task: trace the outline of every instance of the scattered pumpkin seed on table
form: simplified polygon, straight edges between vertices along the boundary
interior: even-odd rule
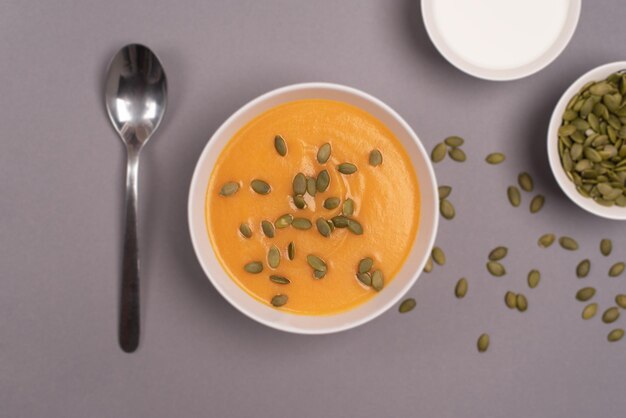
[[[538,239],[538,245],[543,248],[547,248],[551,246],[554,242],[556,240],[556,236],[552,233],[548,233],[543,235]]]
[[[576,294],[576,298],[578,301],[585,302],[589,300],[594,296],[596,292],[595,288],[591,287],[587,287],[580,289]]]
[[[383,158],[381,152],[377,149],[375,149],[370,152],[369,157],[369,163],[370,165],[375,167],[381,165],[383,161]]]
[[[530,212],[532,213],[536,213],[540,211],[543,206],[545,201],[545,197],[542,195],[537,195],[531,200],[530,207]]]
[[[460,299],[464,297],[467,293],[468,289],[468,282],[466,278],[463,278],[459,279],[455,287],[455,296]]]
[[[287,147],[286,143],[284,139],[281,135],[276,135],[274,139],[274,146],[277,152],[280,156],[285,156],[287,153]]]
[[[423,270],[426,273],[430,273],[433,269],[433,261],[432,257],[428,257],[427,262],[426,260],[425,266]]]
[[[262,195],[266,195],[270,193],[271,189],[270,185],[266,182],[262,180],[257,179],[253,179],[251,183],[251,188],[257,193]]]
[[[407,298],[400,304],[399,308],[399,312],[401,313],[405,313],[409,312],[415,308],[416,304],[416,302],[414,298]]]
[[[445,139],[444,142],[447,146],[454,148],[458,148],[464,144],[464,139],[458,136],[450,136]]]
[[[507,195],[508,199],[512,206],[517,207],[519,207],[521,203],[521,196],[520,192],[518,188],[514,186],[509,186],[507,189]]]
[[[624,271],[626,265],[622,262],[617,262],[610,267],[608,274],[611,277],[617,277],[621,275]]]
[[[516,294],[508,290],[505,294],[505,305],[510,309],[515,309],[516,307]]]
[[[581,314],[583,320],[588,320],[592,318],[596,315],[598,307],[598,303],[591,303],[587,305],[586,305],[583,310]]]
[[[578,278],[583,278],[587,277],[590,271],[590,260],[588,259],[584,259],[577,265],[576,270],[576,274]]]
[[[445,158],[446,154],[447,148],[446,144],[442,142],[443,143],[438,143],[433,149],[431,153],[431,160],[435,163],[437,163],[441,161]]]
[[[220,195],[226,197],[234,195],[239,189],[240,187],[239,183],[235,182],[228,182],[224,184],[220,190]]]
[[[506,274],[506,270],[504,266],[500,263],[499,262],[489,261],[486,265],[488,272],[492,275],[498,277],[504,276]]]
[[[440,212],[443,217],[448,220],[452,220],[455,216],[455,209],[453,205],[446,199],[442,199],[440,202]]]
[[[331,155],[331,145],[328,143],[324,143],[319,149],[317,153],[317,159],[318,163],[323,164],[327,162]]]
[[[271,300],[271,304],[276,307],[280,307],[286,304],[288,300],[288,296],[287,295],[279,294],[280,295],[275,295]]]
[[[621,340],[624,335],[624,330],[618,328],[611,331],[610,331],[607,337],[608,341],[611,342],[616,342],[620,340]]]
[[[479,337],[477,341],[477,348],[480,353],[486,352],[488,350],[490,343],[490,338],[488,334],[484,333],[479,336]]]
[[[518,175],[518,183],[521,189],[527,192],[532,192],[534,187],[534,183],[532,178],[527,172],[523,172]]]
[[[453,189],[449,186],[444,186],[446,185],[442,186],[439,186],[438,189],[438,195],[440,200],[445,199],[451,194],[452,190]]]
[[[612,323],[616,321],[619,318],[620,314],[619,309],[616,307],[610,307],[603,313],[602,317],[602,321],[605,323]]]
[[[525,312],[528,308],[528,302],[526,297],[522,294],[517,294],[516,297],[516,306],[517,310],[521,312]]]
[[[445,265],[446,259],[445,254],[441,248],[439,247],[434,247],[432,251],[432,258],[434,262],[441,266]]]
[[[502,153],[496,152],[495,153],[491,153],[487,155],[486,159],[485,159],[487,163],[494,165],[496,165],[501,163],[505,160],[506,156]]]
[[[488,257],[490,261],[499,261],[506,257],[508,250],[505,246],[499,246],[495,248],[489,253]]]
[[[534,269],[529,272],[527,279],[528,285],[532,290],[538,286],[541,276],[539,271],[535,269]]]
[[[560,244],[562,248],[567,250],[572,251],[578,250],[579,246],[577,242],[577,241],[570,237],[564,236],[562,236],[559,240],[559,244]]]
[[[619,294],[615,296],[615,301],[618,306],[623,309],[626,309],[626,294]]]
[[[602,239],[600,243],[600,250],[601,254],[605,256],[609,256],[611,254],[612,250],[612,241],[609,239]]]
[[[275,230],[274,227],[271,222],[267,221],[268,220],[263,220],[261,223],[262,230],[265,236],[269,238],[273,238],[275,234]]]
[[[452,160],[459,162],[465,162],[466,160],[466,155],[464,151],[462,149],[458,148],[451,148],[449,151],[449,155]]]

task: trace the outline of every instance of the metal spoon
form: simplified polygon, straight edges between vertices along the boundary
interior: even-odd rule
[[[147,47],[137,44],[131,44],[122,48],[114,57],[109,66],[105,91],[106,108],[111,121],[126,147],[127,153],[126,192],[126,225],[124,243],[119,332],[119,344],[126,353],[135,351],[139,342],[139,261],[137,231],[137,185],[139,157],[141,149],[158,127],[165,112],[167,101],[167,82],[165,73],[156,55]]]

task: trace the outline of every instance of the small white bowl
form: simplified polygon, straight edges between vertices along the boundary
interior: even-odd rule
[[[195,169],[190,188],[188,204],[188,219],[192,243],[198,259],[205,273],[220,294],[236,308],[249,317],[272,328],[284,331],[303,334],[324,334],[346,330],[368,322],[392,307],[412,286],[423,269],[435,240],[438,223],[438,201],[435,175],[427,153],[417,136],[406,122],[391,108],[372,96],[356,89],[340,85],[325,83],[305,83],[283,87],[265,94],[251,101],[228,118],[213,135],[203,150]],[[296,315],[271,308],[255,300],[237,285],[223,269],[216,257],[208,236],[205,220],[205,205],[206,189],[215,163],[225,145],[238,130],[256,116],[278,105],[291,101],[312,98],[327,99],[345,102],[365,110],[381,121],[394,133],[409,155],[417,176],[421,198],[421,212],[417,235],[408,257],[398,275],[375,297],[351,310],[333,315],[317,316]]]
[[[606,207],[596,203],[593,199],[582,196],[576,189],[575,185],[567,176],[560,160],[560,156],[558,150],[558,130],[562,122],[562,116],[570,99],[587,83],[591,81],[600,81],[606,78],[613,73],[622,70],[626,70],[626,61],[621,61],[603,65],[593,69],[583,75],[574,82],[565,92],[561,97],[552,114],[549,126],[547,140],[548,156],[551,169],[559,185],[564,192],[572,201],[585,210],[598,216],[609,219],[618,220],[626,220],[626,208],[614,206],[610,207]]]

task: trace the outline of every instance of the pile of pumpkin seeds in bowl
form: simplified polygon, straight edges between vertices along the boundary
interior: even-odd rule
[[[562,117],[562,123],[558,131],[558,149],[561,162],[567,176],[575,185],[578,192],[583,196],[592,199],[600,205],[626,207],[626,74],[619,72],[610,75],[606,80],[589,82],[569,101]]]

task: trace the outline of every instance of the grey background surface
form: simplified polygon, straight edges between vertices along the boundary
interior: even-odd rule
[[[553,64],[540,73],[519,81],[500,83],[477,80],[456,70],[437,53],[424,31],[417,0],[339,1],[30,1],[4,0],[0,5],[0,415],[4,417],[285,417],[599,417],[623,415],[625,409],[626,341],[609,345],[605,336],[613,326],[579,319],[583,305],[573,298],[582,283],[598,287],[597,302],[605,310],[617,291],[626,291],[626,278],[609,279],[605,271],[625,254],[617,249],[609,259],[598,254],[600,238],[612,237],[618,249],[625,247],[624,224],[598,219],[575,207],[558,189],[548,167],[544,143],[549,116],[560,95],[579,75],[595,66],[624,58],[625,12],[621,0],[585,1],[579,27],[570,45]],[[209,136],[229,115],[252,98],[277,87],[304,81],[331,81],[360,88],[382,99],[404,116],[429,149],[450,133],[466,137],[467,164],[444,161],[435,167],[439,182],[453,186],[452,200],[459,215],[452,221],[442,221],[437,242],[448,254],[448,264],[421,278],[408,294],[418,299],[417,309],[404,316],[393,310],[361,328],[334,335],[313,337],[285,334],[259,325],[240,314],[217,294],[197,264],[188,236],[186,220],[187,191],[194,165]],[[116,337],[121,246],[124,151],[103,110],[103,81],[106,65],[117,49],[127,42],[145,42],[157,52],[165,65],[170,83],[170,106],[163,124],[143,154],[140,175],[143,334],[139,351],[129,356],[118,348]],[[546,195],[546,205],[539,214],[529,215],[527,193],[522,208],[510,208],[504,193],[523,169],[534,175],[537,191]],[[544,232],[573,235],[582,245],[578,252],[538,248],[535,241]],[[483,268],[488,251],[496,245],[508,245],[507,276],[496,280]],[[524,315],[504,308],[503,295],[508,289],[526,292],[530,306]],[[465,300],[455,300],[452,287],[460,276],[467,276],[471,287]],[[592,275],[583,281],[573,275],[578,260],[592,259]],[[528,290],[524,280],[531,267],[540,269],[544,278],[536,290]],[[486,153],[498,150],[507,153],[507,163],[494,167],[483,163]],[[493,341],[487,354],[478,354],[474,343],[481,332],[489,332]],[[615,325],[626,327],[626,314]]]

